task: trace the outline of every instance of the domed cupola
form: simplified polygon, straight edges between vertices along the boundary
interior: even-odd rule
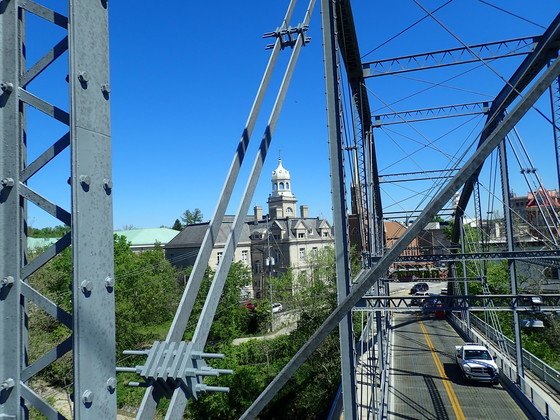
[[[290,175],[289,171],[285,169],[282,165],[282,161],[283,160],[279,159],[278,167],[272,172],[272,176],[271,180],[272,184],[272,196],[276,197],[283,196],[293,196],[291,189],[291,182]]]
[[[295,211],[297,200],[291,191],[291,183],[290,172],[283,167],[281,157],[278,161],[278,166],[272,173],[271,181],[272,183],[272,192],[269,197],[268,201],[269,209],[269,213],[272,219],[279,219],[289,217],[296,217]]]

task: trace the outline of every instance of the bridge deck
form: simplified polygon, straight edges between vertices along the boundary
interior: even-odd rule
[[[529,418],[517,404],[510,394],[500,385],[495,386],[464,381],[454,358],[454,346],[462,344],[462,340],[455,331],[445,320],[410,313],[404,314],[395,314],[394,323],[395,327],[392,351],[392,365],[390,374],[389,419],[424,419],[435,420],[458,419],[485,419],[508,420]]]

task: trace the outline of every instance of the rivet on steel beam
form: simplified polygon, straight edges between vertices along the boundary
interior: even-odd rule
[[[93,288],[93,284],[92,282],[88,280],[84,280],[81,284],[81,289],[84,294],[87,293],[91,292]]]
[[[104,179],[103,182],[103,188],[106,190],[111,190],[113,187],[112,180],[108,179]]]
[[[115,377],[111,377],[106,381],[107,389],[111,392],[113,392],[116,388],[117,384],[117,380]]]
[[[114,288],[115,282],[114,278],[107,276],[105,279],[105,286],[107,289],[111,289]]]
[[[82,184],[82,186],[89,186],[91,182],[90,176],[88,175],[80,175],[79,180],[80,184]]]
[[[89,74],[85,71],[83,71],[78,74],[78,80],[83,83],[87,83],[89,80]]]
[[[13,84],[9,82],[1,82],[0,84],[0,88],[3,92],[10,93],[13,91]]]
[[[9,178],[5,178],[0,182],[2,186],[6,188],[9,187],[13,187],[14,185],[14,180],[15,179],[7,177]]]
[[[0,391],[1,391],[13,388],[15,386],[15,382],[13,378],[9,378],[0,384]]]
[[[0,280],[0,288],[1,288],[10,284],[13,284],[14,282],[14,277],[12,276],[6,276]]]
[[[101,90],[103,93],[104,94],[108,95],[111,91],[110,85],[108,84],[102,84],[101,86]]]
[[[85,405],[92,404],[94,397],[94,393],[90,390],[86,390],[82,395],[82,401]]]

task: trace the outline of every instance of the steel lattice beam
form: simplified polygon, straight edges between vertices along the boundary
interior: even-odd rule
[[[472,103],[468,103],[438,107],[420,109],[381,114],[373,116],[373,127],[380,127],[386,125],[417,122],[437,119],[475,115],[483,114],[487,114],[489,107],[489,102],[476,102]]]
[[[453,65],[471,63],[480,61],[480,58],[490,60],[528,54],[534,50],[535,43],[540,40],[540,37],[534,36],[494,42],[444,50],[440,50],[426,53],[404,56],[368,62],[362,64],[364,78],[375,77],[450,66]]]
[[[103,1],[70,0],[68,4],[70,19],[36,2],[12,0],[0,3],[1,64],[0,69],[0,124],[2,131],[0,165],[0,250],[0,333],[3,338],[0,345],[0,417],[23,419],[28,417],[27,405],[35,406],[46,418],[63,418],[56,410],[28,384],[29,379],[71,350],[74,366],[74,416],[81,419],[116,418],[115,340],[112,205],[111,141],[109,104],[108,31],[107,3]],[[28,284],[29,276],[72,244],[72,314],[63,310]],[[27,331],[27,302],[32,302],[73,331],[72,335],[31,364],[27,360],[27,336],[34,331]],[[71,158],[70,178],[72,207],[69,211],[43,197],[40,192],[30,188],[27,182],[61,152],[69,147]],[[70,227],[72,231],[30,262],[27,258],[27,205],[29,201]],[[67,51],[69,60],[68,79],[70,90],[67,111],[54,106],[28,89],[30,82],[41,78],[44,71]],[[27,135],[25,113],[30,106],[69,126],[68,133],[59,138],[32,162],[27,163],[27,146],[37,139]],[[27,27],[25,21],[28,13],[68,30],[67,34],[26,71],[25,55]]]
[[[355,310],[366,311],[400,311],[421,310],[425,312],[432,312],[437,310],[446,311],[508,311],[531,312],[560,312],[560,294],[544,294],[542,295],[473,295],[451,296],[432,296],[417,304],[413,304],[413,301],[419,301],[418,297],[377,296],[365,295],[356,305]],[[540,303],[533,303],[533,298]]]

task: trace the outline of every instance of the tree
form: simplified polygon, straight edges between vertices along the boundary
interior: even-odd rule
[[[187,209],[181,217],[181,219],[184,223],[183,227],[186,227],[188,225],[202,222],[203,220],[203,215],[200,209],[195,207],[194,211]]]
[[[180,231],[183,230],[183,226],[179,220],[180,219],[176,219],[172,227],[173,231],[174,230]]]

